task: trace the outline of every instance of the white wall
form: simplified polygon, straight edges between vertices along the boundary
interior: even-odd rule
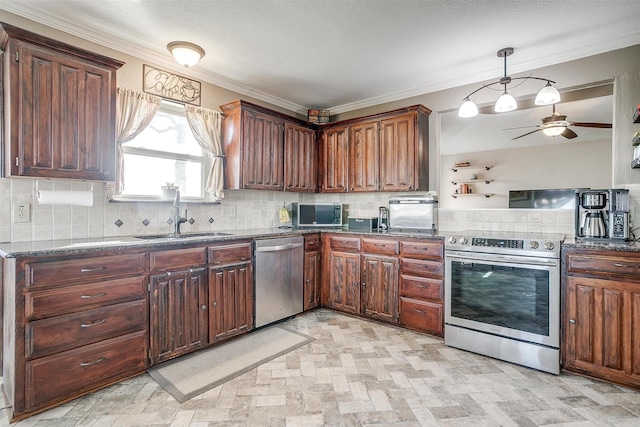
[[[458,209],[465,208],[508,208],[508,198],[509,190],[519,190],[561,188],[607,188],[611,187],[612,161],[611,140],[583,142],[579,144],[566,143],[536,147],[526,147],[504,150],[489,151],[441,156],[440,208]],[[451,182],[456,180],[469,179],[472,173],[476,173],[479,179],[494,179],[489,185],[482,181],[470,185],[473,189],[473,193],[494,193],[490,198],[475,196],[450,197],[456,187]],[[481,165],[494,166],[488,171],[482,171],[460,169],[455,173],[451,168],[455,163],[468,161],[473,165]]]

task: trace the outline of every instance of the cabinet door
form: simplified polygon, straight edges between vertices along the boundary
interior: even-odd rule
[[[244,138],[242,155],[243,159],[243,187],[249,189],[276,190],[283,190],[283,125],[283,119],[247,110],[243,112],[243,132]]]
[[[378,190],[379,168],[379,121],[360,124],[352,127],[351,126],[349,138],[349,174],[348,183],[350,192],[369,192]]]
[[[284,177],[284,187],[285,191],[305,192],[315,192],[317,179],[317,156],[315,132],[310,129],[287,122],[285,122]]]
[[[335,252],[331,251],[329,255],[329,299],[328,303],[330,307],[339,310],[352,313],[360,313],[360,255],[358,254]]]
[[[241,264],[233,265],[222,268],[209,267],[209,305],[210,309],[209,320],[209,342],[213,343],[248,331],[253,328],[253,275],[251,262],[246,262]]]
[[[305,311],[319,306],[319,301],[320,297],[319,290],[320,281],[319,277],[320,273],[320,254],[317,250],[310,252],[305,252],[304,257],[304,306],[303,308]]]
[[[407,191],[416,189],[415,181],[417,165],[416,149],[417,145],[415,131],[416,112],[380,121],[380,191]]]
[[[398,277],[399,263],[397,258],[377,256],[363,255],[363,261],[362,284],[363,296],[363,314],[386,321],[398,322]]]
[[[151,340],[151,355],[152,365],[195,350],[207,345],[207,298],[206,273],[204,268],[151,276],[151,328],[150,332]]]
[[[18,42],[19,74],[15,97],[19,98],[17,113],[19,125],[13,121],[11,130],[16,142],[12,147],[16,160],[12,162],[12,173],[24,176],[56,178],[72,178],[94,180],[114,180],[115,161],[112,93],[114,92],[112,72],[46,49]]]
[[[566,366],[603,378],[636,386],[640,384],[640,284],[620,281],[573,277],[569,276],[567,282]]]
[[[320,143],[319,182],[320,192],[347,192],[348,188],[348,136],[347,127],[338,127],[323,131]]]

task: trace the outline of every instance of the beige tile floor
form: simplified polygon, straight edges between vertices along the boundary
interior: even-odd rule
[[[230,426],[520,426],[640,426],[640,392],[569,374],[556,376],[447,347],[441,339],[347,316],[322,308],[287,321],[285,325],[315,337],[313,342],[182,404],[177,402],[145,374],[19,422],[13,426],[57,427],[68,426],[160,426],[183,427]],[[0,425],[8,425],[4,409],[0,414]]]

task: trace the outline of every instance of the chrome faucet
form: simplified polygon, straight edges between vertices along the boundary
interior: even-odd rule
[[[178,236],[181,234],[180,227],[181,224],[187,222],[187,211],[185,208],[185,217],[180,217],[180,191],[176,189],[176,194],[173,205],[175,209],[174,220],[174,236]]]

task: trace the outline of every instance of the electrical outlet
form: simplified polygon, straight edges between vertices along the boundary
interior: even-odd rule
[[[30,217],[31,205],[27,203],[13,203],[13,223],[30,223]]]

